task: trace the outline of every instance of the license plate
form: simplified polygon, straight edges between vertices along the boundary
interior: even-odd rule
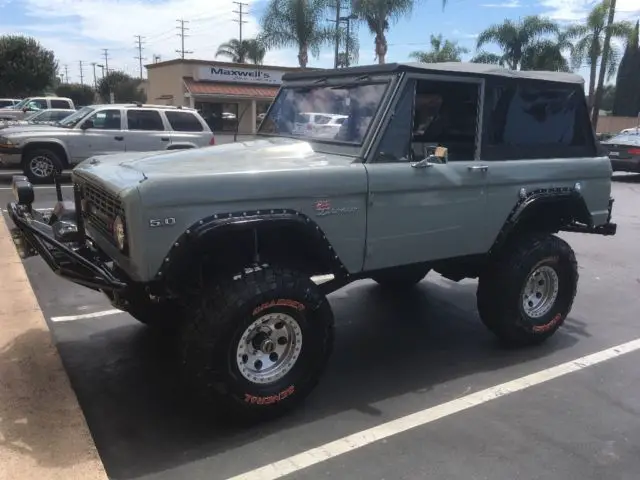
[[[620,154],[620,152],[609,152],[609,156],[619,156]]]

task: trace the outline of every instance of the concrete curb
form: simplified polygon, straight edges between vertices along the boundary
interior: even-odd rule
[[[0,480],[76,480],[107,480],[107,476],[82,412],[63,367],[56,348],[2,214],[0,214]]]

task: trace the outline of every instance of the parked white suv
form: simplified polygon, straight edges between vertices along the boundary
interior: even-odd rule
[[[86,159],[98,155],[127,152],[145,152],[206,147],[215,143],[213,132],[196,110],[188,108],[154,105],[130,104],[107,104],[83,107],[55,125],[12,127],[0,130],[0,164],[9,167],[21,167],[28,178],[34,183],[51,182],[56,172],[72,167]]]
[[[29,97],[22,100],[12,107],[0,109],[0,120],[20,120],[34,112],[53,108],[60,109],[75,109],[75,105],[71,99],[66,97],[50,97],[44,96],[42,97]]]

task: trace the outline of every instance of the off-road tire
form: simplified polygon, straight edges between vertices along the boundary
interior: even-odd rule
[[[235,277],[213,280],[204,286],[201,294],[190,307],[189,319],[183,330],[183,364],[187,378],[204,401],[233,415],[234,420],[253,422],[273,418],[300,404],[318,383],[332,350],[334,317],[329,303],[318,287],[305,275],[286,268],[264,267]],[[237,352],[245,330],[257,320],[271,313],[283,313],[294,319],[301,331],[301,350],[291,369],[280,378],[270,383],[259,383],[247,380],[241,372]]]
[[[401,290],[405,290],[411,288],[423,280],[429,272],[430,268],[417,267],[403,268],[396,268],[374,274],[371,278],[382,287],[386,289]]]
[[[62,172],[63,168],[63,162],[58,154],[49,149],[44,148],[42,149],[35,149],[27,152],[24,156],[22,163],[23,171],[31,183],[35,184],[54,183],[54,177]],[[44,157],[50,162],[53,169],[50,175],[46,176],[37,175],[32,169],[32,161],[39,157]]]
[[[477,306],[481,320],[499,339],[504,345],[513,347],[539,344],[549,338],[561,327],[570,311],[576,294],[579,274],[576,258],[572,248],[563,240],[551,234],[535,234],[521,237],[505,245],[504,249],[488,266],[480,276],[477,292]],[[545,266],[551,267],[557,276],[557,294],[549,310],[538,318],[534,318],[526,313],[524,303],[524,291],[528,278],[538,269]]]

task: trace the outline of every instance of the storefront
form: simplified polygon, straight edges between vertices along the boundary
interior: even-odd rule
[[[253,65],[185,59],[177,59],[147,65],[148,79],[146,87],[148,103],[186,106],[198,109],[215,132],[236,132],[246,134],[254,133],[259,122],[260,114],[265,112],[274,98],[285,73],[300,70],[297,68]]]

